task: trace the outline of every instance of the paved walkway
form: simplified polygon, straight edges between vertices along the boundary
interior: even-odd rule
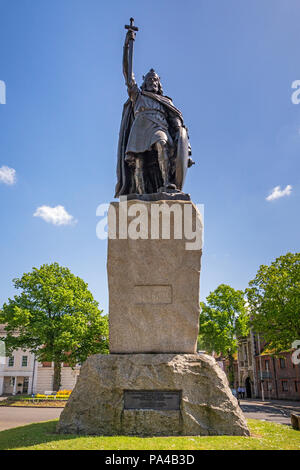
[[[290,425],[290,414],[293,413],[300,414],[300,402],[293,402],[277,400],[271,401],[266,401],[256,400],[240,400],[240,406],[243,411],[246,418],[253,419],[257,419],[274,422],[282,424]]]
[[[0,406],[0,431],[7,429],[25,425],[28,424],[37,422],[53,420],[59,418],[63,408],[33,408],[11,407],[6,407]]]

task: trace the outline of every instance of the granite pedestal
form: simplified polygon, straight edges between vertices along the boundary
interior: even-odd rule
[[[227,378],[211,356],[196,354],[196,348],[199,325],[199,283],[202,248],[202,218],[192,202],[179,200],[155,201],[132,200],[111,204],[109,212],[108,271],[109,297],[110,355],[93,355],[83,364],[77,384],[61,416],[58,428],[59,432],[84,434],[123,435],[250,435],[245,420],[236,400],[229,388]]]

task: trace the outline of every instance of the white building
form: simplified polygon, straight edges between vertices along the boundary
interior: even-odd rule
[[[53,390],[53,384],[54,368],[53,363],[47,362],[41,363],[35,360],[35,356],[28,351],[18,350],[14,351],[10,357],[6,357],[3,364],[0,363],[0,395],[32,394],[41,393]],[[77,366],[73,369],[66,364],[62,364],[61,383],[60,389],[72,390],[76,383],[80,370],[80,366]],[[0,337],[5,335],[4,326],[0,324]]]
[[[33,393],[43,393],[46,391],[52,391],[53,389],[54,368],[54,364],[49,362],[37,363],[36,374],[36,380],[33,389],[34,389]],[[66,364],[63,364],[61,371],[61,385],[60,389],[69,390],[73,390],[80,372],[80,366],[77,366],[73,369]]]
[[[6,363],[0,365],[0,395],[5,394],[27,394],[32,393],[33,382],[34,376],[33,372],[35,364],[34,363],[34,356],[28,352],[25,352],[21,350],[16,350],[12,356],[6,358]]]
[[[34,355],[29,352],[18,349],[13,354],[11,357],[3,357],[3,359],[0,363],[0,395],[7,394],[26,394],[31,392],[33,385],[34,373],[33,373],[35,366]],[[0,325],[0,337],[5,336],[4,325]]]

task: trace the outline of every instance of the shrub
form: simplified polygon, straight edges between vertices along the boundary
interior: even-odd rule
[[[67,396],[69,397],[72,391],[73,390],[59,390],[56,395],[58,397],[63,396]]]

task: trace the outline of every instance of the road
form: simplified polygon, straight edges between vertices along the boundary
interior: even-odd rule
[[[300,402],[292,402],[277,400],[279,401],[267,401],[263,402],[259,400],[240,400],[240,405],[247,419],[257,419],[274,422],[282,424],[290,425],[290,414],[293,413],[300,414]]]
[[[290,425],[290,413],[293,412],[300,414],[300,402],[270,401],[262,402],[258,400],[241,400],[240,405],[246,418],[264,420],[287,425]],[[0,431],[36,422],[52,420],[59,418],[62,408],[37,408],[5,407],[0,407]]]
[[[0,431],[36,422],[46,421],[53,420],[59,418],[62,408],[38,408],[6,407],[0,406]]]

